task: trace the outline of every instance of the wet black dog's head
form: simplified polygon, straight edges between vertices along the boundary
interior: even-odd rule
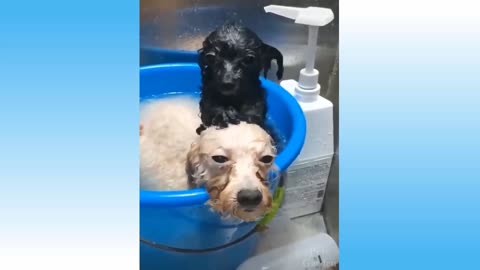
[[[202,73],[203,85],[208,88],[212,87],[220,91],[222,95],[229,96],[240,94],[239,91],[248,91],[250,84],[259,85],[259,75],[263,69],[265,77],[270,67],[271,61],[275,58],[278,67],[277,76],[280,80],[283,73],[283,59],[282,55],[277,49],[266,44],[253,32],[247,28],[234,23],[227,23],[208,35],[203,43],[203,47],[199,51],[199,63]]]

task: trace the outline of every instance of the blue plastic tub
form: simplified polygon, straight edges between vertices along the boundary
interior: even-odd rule
[[[185,250],[168,248],[150,243],[141,242],[140,269],[143,270],[230,270],[234,270],[249,257],[253,256],[258,238],[258,234],[252,232],[232,243],[212,249],[204,250]]]
[[[163,269],[177,269],[168,262],[178,262],[179,258],[189,257],[193,261],[199,260],[196,265],[201,265],[201,261],[215,259],[210,256],[222,256],[233,261],[248,257],[252,249],[247,247],[252,243],[253,236],[247,237],[257,225],[253,222],[244,222],[225,220],[204,205],[208,198],[208,193],[202,188],[183,191],[140,191],[140,220],[141,260],[142,270],[155,268],[146,267],[161,264]],[[286,143],[284,147],[275,159],[275,163],[281,171],[285,171],[298,155],[303,145],[306,129],[304,115],[296,100],[276,83],[262,79],[262,84],[267,94],[268,114],[274,124],[275,129],[286,138]],[[199,95],[200,71],[196,63],[183,63],[181,64],[168,64],[142,67],[140,71],[140,101],[152,98],[160,98],[165,95],[174,93]],[[277,177],[271,177],[271,191],[276,187]],[[189,269],[185,266],[178,269]],[[155,256],[157,261],[152,263]]]

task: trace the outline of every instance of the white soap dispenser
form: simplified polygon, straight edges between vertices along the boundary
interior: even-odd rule
[[[302,151],[287,172],[284,199],[280,213],[285,213],[292,218],[313,213],[320,211],[323,200],[334,151],[333,138],[333,104],[328,100],[320,96],[321,87],[318,83],[319,71],[314,67],[317,45],[318,30],[320,26],[324,26],[333,21],[334,15],[331,9],[316,7],[303,8],[275,5],[269,5],[264,8],[267,13],[272,13],[295,20],[295,23],[307,25],[309,30],[307,48],[305,52],[306,66],[300,72],[298,82],[292,79],[280,81],[280,85],[295,97],[303,110],[306,118],[307,128],[305,141]]]

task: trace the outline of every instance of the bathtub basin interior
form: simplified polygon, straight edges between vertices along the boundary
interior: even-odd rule
[[[141,239],[175,248],[200,249],[217,247],[237,240],[253,230],[256,225],[256,222],[243,222],[238,220],[224,219],[204,204],[208,199],[208,193],[202,188],[181,191],[154,191],[140,190],[140,234]],[[299,153],[303,145],[306,130],[303,112],[294,98],[276,83],[261,78],[262,85],[266,92],[268,108],[268,116],[271,120],[275,129],[285,140],[285,145],[276,157],[275,162],[280,171],[284,171],[294,160]],[[168,94],[183,94],[198,95],[200,84],[200,72],[196,63],[183,63],[181,64],[170,64],[142,67],[140,73],[140,102],[147,99],[158,98]],[[274,177],[270,177],[271,189],[273,193],[279,178],[279,174]]]

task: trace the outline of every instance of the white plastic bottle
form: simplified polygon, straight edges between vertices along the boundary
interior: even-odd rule
[[[323,233],[319,233],[302,241],[295,242],[286,246],[271,250],[260,255],[250,258],[239,266],[236,270],[324,270],[331,269],[338,264],[339,258],[339,249],[334,240],[327,234]]]
[[[334,17],[332,10],[326,8],[312,7],[302,8],[274,5],[265,6],[265,11],[295,20],[295,23],[309,26],[308,45],[305,53],[306,65],[300,72],[299,80],[284,80],[279,84],[296,98],[305,113],[307,128],[305,143],[300,154],[287,172],[285,184],[285,191],[284,200],[279,214],[285,213],[292,218],[313,213],[320,211],[323,200],[334,151],[333,136],[333,104],[328,100],[320,96],[320,86],[318,82],[319,72],[314,67],[317,46],[318,28],[331,22]]]

